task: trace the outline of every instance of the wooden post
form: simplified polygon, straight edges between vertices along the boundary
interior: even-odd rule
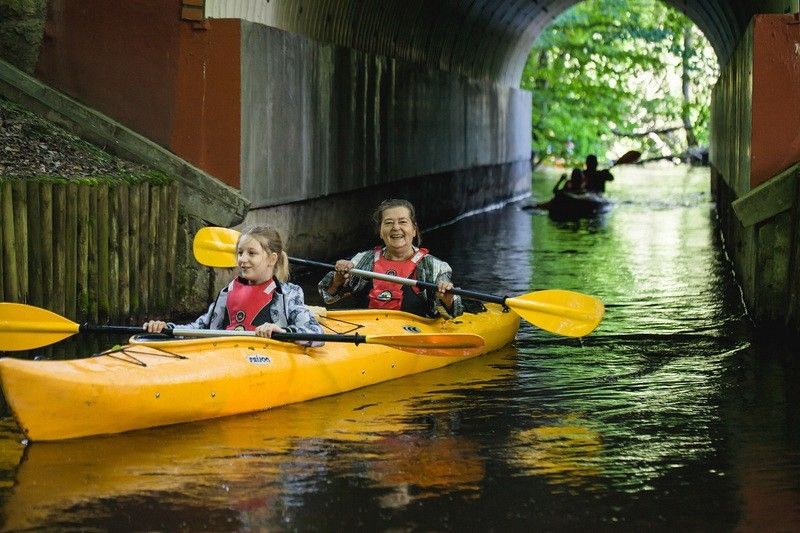
[[[131,270],[129,282],[132,288],[130,295],[130,306],[131,312],[138,320],[143,318],[144,314],[140,297],[140,280],[138,274],[140,262],[140,235],[141,205],[140,201],[141,195],[141,185],[136,184],[130,188],[129,197],[129,212],[130,222],[129,245],[130,250],[129,254]]]
[[[167,259],[169,251],[168,248],[170,224],[168,222],[170,215],[171,208],[168,204],[168,185],[162,185],[157,188],[161,215],[157,223],[159,228],[156,255],[158,267],[156,281],[159,306],[160,313],[165,313],[168,300],[167,293],[167,272],[168,264]]]
[[[173,182],[169,187],[168,192],[168,202],[170,214],[167,233],[168,238],[166,247],[168,252],[167,257],[167,273],[166,280],[168,293],[166,310],[171,313],[173,305],[173,297],[175,296],[176,274],[177,239],[179,206],[179,191],[177,182]]]
[[[88,292],[87,305],[88,303],[87,316],[91,321],[96,322],[99,320],[98,290],[98,272],[99,268],[98,249],[98,216],[97,209],[99,192],[97,186],[91,186],[89,189],[89,212],[87,236],[88,238],[87,284]]]
[[[78,185],[77,226],[77,259],[76,282],[76,316],[85,319],[89,319],[89,250],[90,228],[90,186],[86,184]]]
[[[159,186],[150,187],[150,207],[148,237],[149,248],[148,259],[150,277],[149,282],[151,309],[158,309],[160,312],[161,302],[161,295],[158,294],[158,286],[156,281],[158,274],[156,256],[157,252],[158,226],[160,215]]]
[[[129,186],[125,183],[116,186],[118,210],[116,211],[119,219],[117,240],[119,248],[119,279],[118,283],[119,301],[118,305],[119,309],[120,317],[129,317],[130,313],[130,244],[129,233],[130,229],[129,216]]]
[[[5,181],[1,183],[2,189],[2,205],[0,206],[1,218],[3,223],[2,232],[2,237],[4,241],[4,255],[2,259],[4,263],[4,271],[5,275],[4,282],[5,299],[9,301],[19,302],[19,281],[17,269],[17,246],[15,233],[13,209],[13,187],[11,181]]]
[[[5,272],[4,263],[6,255],[4,251],[5,248],[3,232],[0,228],[0,301],[5,301]],[[3,209],[2,209],[4,194],[2,183],[0,183],[0,222],[3,222]]]
[[[150,204],[149,196],[150,190],[148,182],[141,185],[141,216],[139,258],[139,272],[138,286],[141,302],[140,309],[146,316],[150,315],[149,281],[150,277],[149,268],[149,257],[151,249],[149,238],[149,226],[148,222],[152,215],[149,208]]]
[[[110,269],[109,248],[109,193],[107,185],[99,185],[97,188],[97,207],[95,220],[97,231],[97,293],[96,295],[99,309],[98,312],[103,319],[109,318],[111,310],[109,304],[109,273]]]
[[[77,316],[77,279],[78,251],[78,220],[77,216],[78,206],[78,185],[72,181],[65,186],[66,202],[65,247],[65,316],[74,320]]]
[[[40,241],[42,244],[42,255],[41,270],[37,280],[41,285],[43,303],[45,307],[51,308],[51,302],[49,301],[52,296],[54,284],[54,270],[53,261],[54,253],[53,230],[53,190],[54,184],[43,182],[40,185]]]
[[[119,221],[118,217],[119,211],[119,203],[117,191],[117,186],[113,185],[108,188],[108,204],[109,206],[107,222],[108,232],[109,269],[108,276],[108,292],[109,318],[117,319],[120,315],[119,302],[119,273],[120,269],[119,260]]]
[[[27,194],[27,189],[26,182],[22,180],[16,180],[12,182],[13,196],[13,208],[15,236],[17,247],[16,253],[18,284],[18,301],[23,302],[28,302],[29,285],[28,264],[28,250],[29,242],[28,237]],[[35,243],[36,247],[41,244]]]
[[[66,252],[65,231],[66,221],[66,184],[56,184],[53,189],[53,222],[51,240],[54,252],[53,259],[53,289],[51,297],[52,302],[49,308],[58,314],[65,314],[66,282],[66,274],[65,270]]]
[[[49,255],[50,251],[49,246],[42,241],[42,210],[40,200],[41,182],[31,180],[27,182],[27,197],[29,214],[28,219],[28,237],[29,241],[28,252],[28,263],[30,284],[28,298],[29,303],[35,306],[43,307],[46,303],[44,299],[42,272],[43,257],[45,253]]]

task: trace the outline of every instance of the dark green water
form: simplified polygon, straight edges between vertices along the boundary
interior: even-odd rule
[[[12,419],[0,420],[0,510],[5,529],[156,530],[440,531],[519,530],[797,531],[800,527],[800,367],[797,347],[777,337],[760,337],[750,323],[715,227],[706,171],[625,169],[619,169],[607,193],[617,204],[602,220],[557,225],[544,214],[522,209],[530,200],[472,216],[425,234],[425,245],[455,266],[460,286],[491,293],[513,295],[546,288],[570,289],[599,296],[607,304],[607,315],[596,333],[582,340],[558,338],[524,323],[513,347],[436,371],[270,412],[99,438],[23,446]],[[557,176],[536,177],[534,196],[543,201]]]

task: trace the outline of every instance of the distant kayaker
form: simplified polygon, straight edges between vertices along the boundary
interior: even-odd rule
[[[378,233],[384,244],[373,249],[360,252],[350,259],[342,259],[336,262],[334,271],[328,273],[319,283],[319,291],[326,304],[331,304],[347,297],[354,297],[359,306],[374,309],[402,310],[422,316],[434,317],[439,315],[442,308],[451,318],[463,314],[463,304],[460,297],[448,291],[454,287],[451,281],[452,269],[447,263],[429,254],[427,249],[420,247],[421,237],[413,205],[405,199],[390,199],[382,202],[375,210],[372,217]],[[437,285],[437,290],[414,287],[380,280],[365,279],[349,274],[352,268],[413,279]]]
[[[598,161],[596,155],[591,154],[586,157],[584,176],[584,186],[587,192],[601,193],[605,192],[605,182],[614,180],[614,176],[608,169],[598,170]]]
[[[216,299],[209,307],[207,312],[189,324],[177,326],[158,320],[147,321],[143,327],[147,332],[158,333],[168,326],[198,329],[222,329],[255,331],[257,336],[271,337],[272,332],[323,333],[322,328],[304,302],[302,287],[288,282],[289,270],[288,256],[283,247],[281,235],[271,226],[253,226],[242,231],[237,243],[237,263],[240,274],[220,291]],[[319,342],[298,341],[298,344],[321,346]]]
[[[580,169],[574,168],[571,173],[569,179],[567,179],[567,175],[563,174],[552,190],[555,195],[562,191],[576,194],[580,194],[584,192],[584,174]]]

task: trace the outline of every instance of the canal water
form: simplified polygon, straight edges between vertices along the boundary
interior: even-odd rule
[[[514,344],[495,353],[427,373],[268,412],[105,437],[25,445],[7,411],[0,421],[0,515],[4,529],[353,531],[520,531],[525,530],[800,531],[800,350],[788,340],[758,332],[749,319],[716,226],[707,169],[618,167],[606,193],[616,205],[598,220],[559,224],[527,205],[546,199],[558,173],[535,174],[534,197],[469,217],[426,233],[423,244],[455,266],[458,286],[511,296],[554,287],[596,295],[606,303],[606,315],[597,332],[581,340],[554,336],[524,322]],[[317,303],[311,276],[303,278],[310,303]]]

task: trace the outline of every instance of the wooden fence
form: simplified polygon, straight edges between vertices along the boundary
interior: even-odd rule
[[[0,238],[0,301],[21,302],[45,308],[74,320],[139,319],[151,313],[168,313],[171,303],[171,289],[174,285],[178,212],[178,184],[155,185],[146,183],[132,184],[55,183],[24,180],[0,181],[0,220],[2,227]]]

